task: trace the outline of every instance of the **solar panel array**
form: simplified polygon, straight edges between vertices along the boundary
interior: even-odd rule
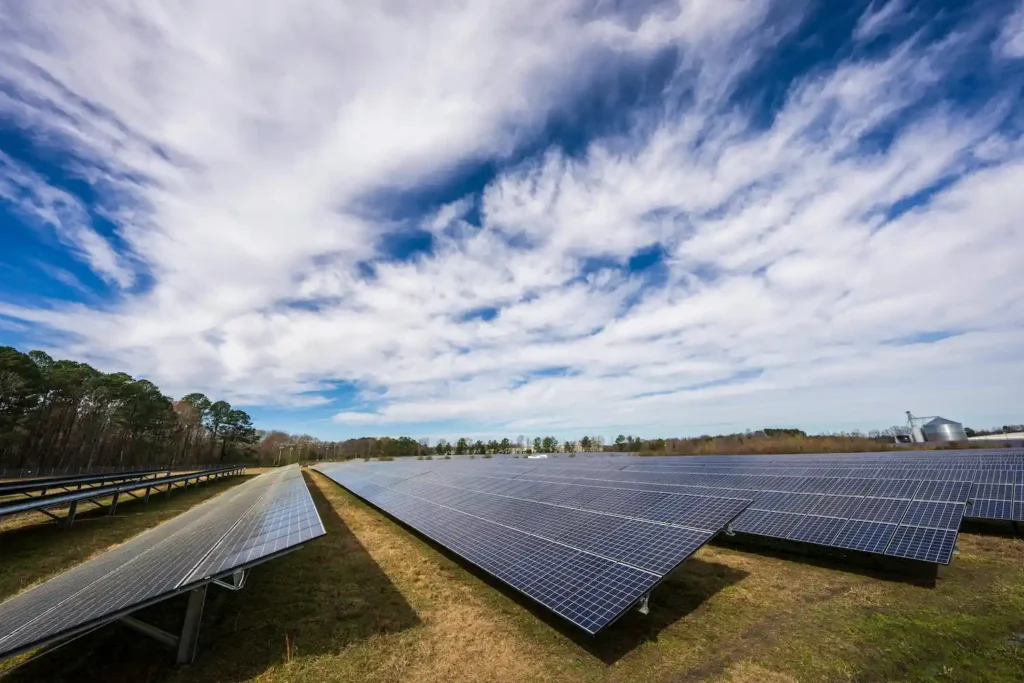
[[[316,468],[331,479],[588,632],[595,633],[610,624],[657,585],[672,570],[714,536],[750,503],[749,497],[633,490],[621,488],[521,480],[516,478],[530,469],[507,465],[476,466],[464,460],[445,468],[427,463],[358,463],[321,465]]]
[[[258,476],[107,552],[5,602],[0,605],[0,657],[8,656],[113,620],[135,610],[265,560],[325,533],[298,467],[288,467]]]
[[[0,483],[0,497],[45,492],[55,489],[69,490],[73,487],[79,488],[96,485],[139,480],[153,476],[170,474],[170,470],[166,468],[127,472],[117,472],[101,474],[77,475],[44,477],[27,479],[18,479]]]
[[[741,534],[808,544],[839,551],[854,551],[935,564],[951,562],[962,518],[1024,521],[1024,453],[992,450],[793,456],[723,456],[638,458],[623,455],[589,454],[575,458],[426,461],[321,465],[320,470],[342,485],[593,633],[611,621],[634,601],[643,577],[621,581],[626,588],[600,612],[586,612],[575,603],[586,603],[588,581],[555,574],[550,583],[563,582],[569,587],[552,600],[535,571],[552,571],[553,564],[534,567],[535,557],[557,557],[556,551],[507,538],[492,527],[497,524],[637,569],[663,575],[717,532],[716,526],[735,512],[723,502],[686,506],[676,500],[751,501],[728,526]],[[578,514],[598,514],[669,525],[703,525],[704,535],[692,539],[650,542],[635,522],[579,519]],[[495,496],[522,501],[494,503]],[[555,512],[536,508],[536,503],[555,507]],[[659,556],[658,542],[672,549]],[[434,507],[451,508],[440,514]]]
[[[582,476],[592,479],[684,490],[743,493],[754,496],[754,503],[733,523],[733,529],[749,534],[948,565],[954,550],[961,518],[1022,521],[1021,485],[1024,481],[1024,453],[995,450],[987,451],[860,454],[848,455],[663,457],[630,461],[599,459]]]
[[[123,483],[106,484],[66,491],[61,491],[26,497],[15,497],[8,500],[0,501],[0,516],[43,510],[66,506],[77,501],[94,500],[128,492],[165,486],[170,487],[175,484],[186,484],[194,480],[197,484],[204,478],[209,481],[215,478],[244,473],[244,466],[233,466],[224,468],[204,470],[182,474],[133,479]]]

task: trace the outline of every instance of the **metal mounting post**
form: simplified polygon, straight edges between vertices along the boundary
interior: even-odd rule
[[[189,664],[193,662],[197,649],[199,631],[205,599],[207,586],[205,584],[190,591],[188,603],[180,635],[176,636],[157,627],[130,616],[120,617],[120,622],[138,632],[148,636],[167,646],[176,650],[176,663],[181,664]]]
[[[638,606],[638,610],[641,614],[645,615],[649,615],[649,603],[650,593],[642,595]]]
[[[176,660],[178,664],[189,664],[194,660],[197,648],[199,631],[205,600],[207,585],[204,584],[190,592],[184,622],[177,646],[177,656]]]
[[[732,528],[730,523],[723,528],[724,533],[728,536],[732,537],[735,536],[735,532]]]
[[[77,510],[78,501],[76,500],[71,502],[68,510],[67,515],[64,521],[64,528],[69,529],[72,527],[75,517]]]
[[[114,515],[116,510],[120,495],[120,491],[116,491],[113,496],[112,501],[109,507],[108,515]]]

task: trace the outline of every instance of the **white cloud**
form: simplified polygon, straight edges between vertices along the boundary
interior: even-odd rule
[[[1018,3],[1017,9],[1004,20],[997,44],[997,52],[1004,58],[1024,58],[1024,0]]]
[[[105,238],[92,227],[88,212],[80,200],[72,194],[50,185],[40,176],[5,154],[0,149],[0,202],[8,202],[31,222],[50,229],[60,241],[70,247],[73,253],[104,279],[121,287],[129,287],[135,278],[131,269]]]
[[[301,406],[321,403],[336,381],[355,383],[359,400],[335,418],[352,429],[401,430],[426,423],[456,422],[503,431],[647,428],[665,433],[693,431],[688,425],[897,420],[902,410],[995,413],[1020,387],[1024,288],[1017,264],[1024,210],[1024,145],[1000,126],[1006,113],[997,102],[966,112],[930,97],[971,39],[956,33],[938,44],[907,43],[871,61],[847,61],[794,82],[770,126],[728,98],[796,20],[775,18],[767,3],[657,3],[631,14],[589,13],[585,3],[443,3],[428,12],[415,2],[372,6],[313,1],[258,11],[219,1],[187,9],[92,2],[55,16],[32,4],[0,18],[24,30],[0,48],[0,81],[18,96],[0,100],[0,112],[72,149],[106,194],[106,209],[155,285],[104,312],[81,305],[39,310],[0,303],[0,315],[73,335],[63,351],[151,377],[167,391],[204,390],[240,401]],[[636,112],[633,127],[571,156],[552,147],[504,168],[482,193],[428,209],[418,225],[434,237],[434,251],[406,262],[381,261],[374,198],[443,184],[448,173],[476,159],[505,163],[555,114],[621,67],[641,65],[665,47],[679,48],[679,67],[667,89],[688,93],[687,106]],[[652,273],[626,273],[630,256],[657,243],[667,257]],[[856,32],[881,31],[903,7],[895,0],[862,16]],[[957,334],[936,344],[912,344],[915,335],[938,330]],[[871,137],[886,125],[894,137],[884,146]],[[465,222],[476,207],[483,224]],[[359,269],[374,260],[372,277]]]
[[[904,0],[874,0],[860,18],[854,30],[854,38],[861,41],[868,40],[881,34],[905,17],[900,16],[906,12]]]

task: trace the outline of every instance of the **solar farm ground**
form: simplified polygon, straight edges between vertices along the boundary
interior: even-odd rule
[[[819,560],[714,547],[703,548],[652,594],[649,616],[631,613],[596,638],[589,638],[542,608],[537,609],[375,511],[321,475],[305,474],[328,535],[291,554],[254,569],[244,590],[234,593],[213,589],[207,602],[196,663],[177,668],[166,649],[117,625],[96,631],[29,662],[25,656],[0,664],[9,681],[163,681],[187,683],[252,680],[322,683],[326,681],[541,681],[789,682],[805,681],[1024,681],[1024,539],[966,530],[960,537],[960,551],[932,589]],[[93,518],[68,534],[27,517],[3,533],[4,572],[0,573],[0,600],[132,536],[241,481],[242,477],[176,493],[147,507],[132,501],[116,517]],[[172,601],[149,609],[143,618],[171,629],[183,605]]]

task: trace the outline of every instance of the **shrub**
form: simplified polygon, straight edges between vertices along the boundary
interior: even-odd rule
[[[491,454],[488,453],[481,456],[485,459],[489,459],[493,457]]]
[[[445,454],[444,459],[449,460],[451,459],[451,457],[450,455],[446,455]]]

